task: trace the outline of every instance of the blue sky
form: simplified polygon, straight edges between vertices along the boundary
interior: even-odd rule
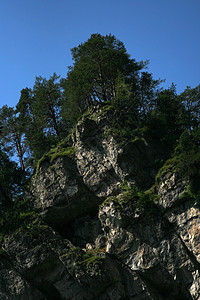
[[[169,87],[173,81],[177,86],[178,93],[182,92],[187,85],[194,87],[200,84],[200,4],[199,0],[107,0],[78,0],[74,1],[62,0],[10,0],[6,1],[0,0],[0,7],[0,99],[0,107],[4,105],[15,106],[19,99],[21,89],[34,86],[35,76],[42,76],[48,78],[55,72],[62,77],[66,76],[68,66],[72,64],[70,49],[87,40],[92,33],[99,33],[103,35],[111,33],[124,43],[129,54],[137,60],[143,60],[150,59],[149,71],[153,73],[155,79],[167,79],[163,87]]]

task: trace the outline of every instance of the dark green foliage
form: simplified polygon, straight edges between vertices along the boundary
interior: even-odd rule
[[[51,163],[57,158],[59,157],[66,156],[72,158],[75,156],[75,149],[73,146],[69,146],[69,143],[67,139],[65,139],[56,146],[58,147],[53,148],[48,152],[43,155],[38,161],[37,163],[36,170],[37,171],[42,163],[42,162],[47,161]]]
[[[180,173],[182,173],[184,177],[190,177],[191,179],[195,177],[200,175],[200,152],[192,151],[187,154],[183,155],[180,155],[177,160],[178,160],[177,165]]]
[[[87,251],[83,256],[83,261],[82,259],[81,265],[89,271],[90,271],[94,270],[96,265],[101,265],[102,262],[104,258],[103,257],[99,255],[98,251]]]
[[[30,235],[32,235],[31,227],[33,222],[37,222],[37,216],[38,218],[37,210],[32,207],[30,202],[29,199],[24,199],[21,195],[16,201],[12,203],[12,207],[5,207],[3,211],[1,211],[0,218],[0,236],[2,240],[4,236],[14,232],[18,230],[24,230],[28,232],[30,231]]]
[[[191,202],[195,205],[196,205],[200,206],[200,179],[198,176],[198,184],[194,189],[193,184],[193,183],[189,185],[186,187],[186,191],[182,193],[179,197],[179,200],[182,202],[187,201]]]
[[[103,251],[101,249],[97,249],[84,252],[83,251],[83,250],[77,247],[76,248],[72,248],[68,251],[67,256],[67,258],[73,261],[74,260],[77,265],[78,266],[88,273],[92,275],[98,276],[102,274],[101,273],[103,269],[103,265],[104,257],[102,254]]]
[[[156,206],[155,205],[155,201],[156,201],[158,197],[156,193],[155,188],[153,185],[152,188],[147,191],[143,191],[140,189],[135,185],[130,186],[125,180],[122,185],[122,193],[119,197],[113,196],[109,197],[102,203],[100,207],[111,201],[115,203],[116,208],[121,212],[123,217],[125,221],[126,220],[126,216],[124,214],[124,206],[129,205],[127,206],[131,206],[136,212],[151,214],[157,212]]]
[[[174,174],[172,173],[177,172],[177,157],[173,157],[175,158],[168,159],[164,164],[159,170],[156,176],[155,180],[155,184],[158,185],[160,182],[162,178],[165,174]]]
[[[12,205],[15,200],[23,191],[25,187],[24,174],[23,170],[19,168],[15,162],[12,162],[4,152],[0,150],[0,205],[3,208],[12,206]]]
[[[146,129],[145,127],[141,128],[132,129],[131,126],[124,126],[119,127],[119,123],[117,124],[114,123],[114,126],[107,130],[106,135],[111,135],[115,137],[119,142],[119,145],[122,146],[127,144],[134,143],[138,141],[144,141],[144,138],[146,134]]]
[[[73,67],[70,67],[67,78],[63,83],[65,99],[62,109],[66,121],[74,122],[71,115],[70,117],[70,112],[74,109],[74,115],[77,116],[81,114],[86,110],[94,105],[107,101],[111,101],[115,99],[117,82],[119,74],[128,82],[135,85],[138,80],[138,72],[146,65],[142,62],[137,62],[133,59],[131,59],[125,48],[124,44],[111,35],[103,36],[99,34],[93,34],[86,42],[79,45],[71,50],[74,63]],[[69,113],[66,115],[67,109]]]
[[[133,141],[137,138],[144,139],[148,136],[159,141],[166,150],[162,159],[169,158],[177,144],[178,139],[185,129],[191,130],[199,126],[199,105],[200,89],[198,85],[195,89],[188,88],[178,97],[174,84],[167,90],[159,90],[160,80],[154,80],[152,74],[144,69],[148,63],[131,59],[123,43],[111,34],[104,36],[98,33],[91,35],[89,39],[71,50],[74,65],[70,67],[66,78],[59,80],[59,76],[54,73],[49,79],[37,77],[33,88],[26,88],[21,91],[21,97],[15,109],[4,106],[0,112],[0,134],[2,148],[10,155],[17,154],[22,169],[35,168],[38,160],[68,134],[80,116],[87,111],[91,112],[96,105],[104,106],[108,105],[113,110],[112,125],[112,131],[118,134],[122,141]],[[137,135],[136,131],[142,133]]]
[[[55,74],[48,79],[37,76],[33,89],[26,88],[21,91],[21,96],[17,106],[17,110],[22,127],[23,137],[28,154],[28,159],[29,165],[35,168],[35,162],[39,159],[46,153],[64,137],[68,134],[76,121],[83,113],[97,104],[103,105],[105,103],[113,107],[113,128],[119,132],[119,136],[134,140],[135,136],[131,131],[140,130],[147,127],[154,137],[164,140],[169,140],[166,136],[174,136],[175,140],[178,134],[174,135],[174,129],[169,114],[174,122],[176,118],[175,112],[177,108],[175,93],[173,90],[165,91],[157,97],[160,80],[154,80],[152,75],[143,69],[149,62],[137,62],[131,58],[122,42],[112,35],[103,36],[99,34],[93,34],[87,41],[79,45],[71,50],[74,64],[69,70],[66,79],[62,79],[58,81],[59,77]],[[165,128],[165,132],[158,132],[157,128]],[[174,140],[168,144],[172,145]],[[161,126],[157,125],[161,122]],[[173,129],[169,129],[170,125]]]
[[[188,177],[191,181],[194,178],[199,176],[200,172],[200,152],[192,151],[191,152],[185,153],[174,157],[166,161],[162,168],[159,171],[156,177],[156,184],[159,184],[162,177],[166,174],[171,174],[175,172],[177,172],[181,175],[183,179],[187,179]]]
[[[174,85],[172,85],[171,88],[160,92],[155,100],[154,109],[149,112],[147,119],[146,125],[148,128],[147,134],[155,138],[160,140],[168,149],[169,153],[172,151],[175,144],[180,135],[183,131],[184,121],[182,117],[182,113],[184,108],[182,104],[176,94],[176,91]]]
[[[200,179],[199,181],[200,175],[200,133],[199,128],[195,128],[189,131],[185,130],[180,137],[179,141],[176,147],[172,158],[167,161],[164,165],[159,171],[156,177],[156,183],[158,184],[163,175],[169,173],[178,172],[184,180],[185,178],[189,179],[193,187],[197,190],[200,185]]]
[[[46,136],[56,135],[59,139],[61,133],[60,132],[60,110],[61,100],[62,96],[60,83],[58,81],[59,77],[54,73],[48,81],[46,78],[36,77],[35,84],[33,88],[34,102],[34,107],[33,105],[34,112],[34,116],[37,121],[37,123],[43,130]]]
[[[51,146],[59,141],[61,137],[61,132],[62,124],[61,120],[60,111],[62,95],[61,86],[58,81],[59,77],[54,73],[48,81],[46,78],[36,77],[35,84],[32,90],[27,88],[22,90],[20,99],[17,105],[17,112],[19,113],[19,117],[23,122],[23,130],[27,147],[30,149],[29,154],[29,164],[34,166],[34,162],[40,158],[44,153],[50,150]]]
[[[147,114],[154,109],[155,109],[155,105],[156,97],[158,93],[158,87],[162,80],[154,80],[152,74],[147,72],[148,71],[143,71],[140,76],[138,82],[137,88],[133,91],[135,94],[135,98],[137,99],[138,105],[138,111],[140,115],[140,117],[144,120],[146,120]]]
[[[180,101],[184,104],[185,109],[185,113],[184,115],[186,127],[188,129],[190,129],[196,126],[199,126],[200,124],[200,85],[198,85],[198,86],[192,89],[188,86],[183,93],[182,92],[179,96]]]
[[[187,129],[181,134],[178,144],[175,149],[175,155],[183,153],[186,153],[194,151],[199,151],[200,149],[200,129],[197,127],[196,127],[191,130],[187,130]]]
[[[72,49],[72,54],[74,62],[73,69],[69,73],[69,77],[73,71],[78,69],[79,72],[83,72],[82,75],[82,81],[80,85],[84,89],[87,94],[88,98],[87,100],[89,105],[98,101],[102,101],[111,100],[114,96],[115,87],[117,75],[120,71],[124,76],[129,77],[134,76],[143,66],[142,62],[138,63],[134,60],[130,59],[125,48],[124,44],[111,35],[102,36],[99,34],[93,34],[88,41]]]
[[[155,208],[154,203],[158,196],[156,194],[153,187],[149,190],[145,192],[141,190],[136,186],[134,185],[130,187],[125,181],[122,185],[123,191],[122,199],[122,203],[125,202],[131,202],[134,206],[135,208],[141,212],[145,212],[144,211],[152,213],[152,211],[153,213]]]
[[[183,176],[184,177],[188,177],[192,180],[195,180],[195,178],[199,178],[200,174],[200,132],[199,128],[196,127],[189,131],[185,130],[180,137],[179,142],[176,148],[175,147],[174,155],[177,161],[177,167],[179,171]]]
[[[199,175],[199,150],[200,140],[199,125],[200,115],[199,111],[200,85],[193,89],[188,87],[181,95],[177,96],[175,85],[165,90],[159,90],[160,80],[155,80],[152,75],[144,69],[148,62],[138,62],[130,57],[123,43],[111,34],[103,36],[99,34],[92,34],[89,39],[71,50],[74,64],[70,67],[66,78],[59,80],[59,76],[54,73],[49,79],[37,77],[33,88],[26,88],[21,91],[21,96],[16,108],[2,107],[0,111],[0,128],[1,162],[0,183],[2,187],[0,193],[2,203],[9,203],[22,192],[22,173],[18,167],[9,160],[6,154],[10,157],[17,155],[22,170],[38,168],[43,161],[52,162],[56,157],[63,156],[74,157],[75,150],[72,144],[63,139],[67,136],[79,117],[84,114],[82,120],[87,118],[95,122],[100,117],[108,116],[110,129],[104,134],[114,136],[120,146],[141,141],[149,145],[154,144],[160,147],[162,154],[155,158],[155,165],[160,166],[164,164],[157,176],[157,181],[167,172],[179,171],[184,177],[189,176],[194,184]],[[148,203],[146,194],[138,194],[139,203]],[[127,192],[126,197],[137,199],[136,195],[133,190]],[[93,108],[98,105],[98,114]],[[171,159],[164,163],[170,156]]]
[[[23,129],[23,124],[22,120],[17,114],[16,110],[13,108],[9,107],[6,105],[0,109],[0,124],[1,128],[0,135],[0,143],[1,147],[8,155],[12,157],[12,156],[17,155],[20,165],[23,171],[25,170],[25,154],[27,154]]]
[[[35,211],[31,208],[29,200],[23,200],[23,194],[27,187],[28,179],[25,179],[25,175],[23,170],[17,166],[15,162],[9,160],[6,154],[0,150],[0,237],[3,238],[3,236],[25,226],[26,227],[30,221],[30,220],[34,219],[36,215]]]
[[[133,96],[132,85],[127,83],[126,82],[125,78],[122,73],[118,73],[118,76],[116,80],[115,95],[112,100],[111,103],[115,111],[116,123],[117,124],[122,123],[124,127],[128,127],[134,124],[136,126],[138,123],[138,117],[139,107],[138,98],[137,98]]]
[[[49,79],[37,77],[33,88],[26,88],[21,91],[21,96],[15,109],[5,105],[0,110],[0,256],[5,254],[1,249],[4,237],[18,230],[24,230],[32,238],[38,238],[37,225],[41,222],[37,211],[33,208],[29,199],[25,199],[23,195],[27,185],[25,169],[37,172],[42,163],[46,161],[51,164],[50,168],[54,167],[52,163],[58,157],[66,156],[73,160],[75,156],[75,149],[70,138],[66,138],[79,117],[79,122],[88,121],[88,132],[85,131],[86,139],[93,125],[100,117],[108,120],[108,129],[104,134],[114,136],[119,146],[127,147],[131,144],[139,148],[153,145],[159,148],[155,158],[155,169],[161,167],[155,179],[155,186],[159,185],[164,176],[177,172],[182,179],[187,179],[189,183],[185,192],[180,195],[180,202],[188,201],[200,206],[200,85],[193,89],[189,87],[181,94],[177,95],[175,85],[165,90],[159,90],[160,80],[155,80],[152,74],[144,70],[147,62],[137,62],[128,54],[124,44],[111,35],[92,34],[89,39],[71,50],[74,64],[70,67],[66,78],[59,80],[59,76],[54,73]],[[130,209],[144,217],[159,213],[156,204],[158,197],[154,185],[149,191],[143,191],[134,185],[130,186],[124,181],[121,195],[108,197],[102,205],[112,201],[122,217],[122,227],[127,228],[133,220],[133,214],[129,215]],[[101,276],[105,256],[98,250],[85,252],[78,248],[73,248],[67,252],[67,258],[75,262],[77,266],[90,275],[95,276]],[[35,275],[38,271],[45,275],[53,265],[51,260],[33,269]],[[17,156],[20,166],[9,159]],[[88,206],[84,207],[85,212],[89,206],[90,198],[88,198]]]

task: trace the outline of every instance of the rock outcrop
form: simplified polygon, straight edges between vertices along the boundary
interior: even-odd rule
[[[189,178],[183,179],[179,173],[167,171],[162,175],[154,188],[148,189],[153,185],[156,173],[154,162],[156,154],[151,143],[142,138],[122,144],[110,131],[111,112],[104,112],[100,110],[80,120],[72,134],[70,147],[74,147],[74,156],[67,157],[67,151],[53,158],[44,158],[32,180],[29,197],[33,209],[37,211],[36,215],[26,227],[20,228],[4,237],[0,254],[0,299],[24,300],[89,299],[132,299],[136,300],[145,299],[200,299],[200,209],[188,194]],[[133,186],[139,186],[141,193],[132,192]],[[126,181],[126,191],[121,187]]]

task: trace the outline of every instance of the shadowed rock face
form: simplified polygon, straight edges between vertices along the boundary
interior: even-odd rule
[[[142,140],[122,146],[113,136],[108,134],[110,114],[106,114],[99,117],[99,110],[96,114],[79,122],[73,135],[73,144],[76,150],[75,157],[59,157],[52,162],[43,162],[33,179],[30,191],[30,198],[34,207],[38,208],[38,217],[25,228],[18,230],[7,236],[4,240],[0,254],[0,299],[17,300],[71,299],[75,300],[88,299],[132,299],[136,300],[145,299],[163,300],[168,299],[199,299],[200,291],[200,278],[199,274],[200,266],[200,212],[199,207],[194,205],[188,197],[180,197],[185,193],[189,180],[182,180],[178,173],[165,173],[156,188],[157,195],[153,211],[137,208],[132,200],[123,201],[121,184],[125,179],[130,185],[136,184],[145,189],[151,186],[155,173],[152,162],[156,155],[152,152],[153,146]]]
[[[61,224],[66,224],[77,218],[97,210],[98,206],[106,197],[119,193],[121,189],[121,183],[125,180],[131,183],[136,183],[141,186],[150,187],[153,182],[152,177],[153,170],[151,153],[150,148],[145,141],[140,140],[129,144],[123,147],[119,145],[113,136],[107,134],[109,127],[108,115],[106,115],[102,118],[90,119],[82,120],[77,124],[75,132],[72,137],[74,145],[76,150],[74,158],[64,157],[60,157],[50,163],[44,161],[41,165],[39,170],[32,181],[31,191],[35,198],[34,206],[41,209],[46,221],[53,226],[64,226]]]
[[[152,165],[153,158],[150,147],[145,140],[138,140],[133,143],[129,143],[123,146],[115,139],[112,135],[108,134],[109,126],[109,121],[112,116],[107,115],[102,118],[92,120],[88,119],[84,122],[78,122],[76,129],[76,133],[73,135],[73,139],[76,150],[76,162],[79,173],[86,185],[99,197],[106,197],[114,193],[119,193],[121,183],[125,180],[135,183],[144,187],[151,186],[153,182],[152,177],[152,173],[156,170],[153,170],[153,163]]]
[[[44,219],[47,223],[56,228],[62,228],[75,219],[85,214],[90,213],[97,208],[100,201],[88,188],[83,182],[83,181],[77,170],[76,165],[74,160],[65,156],[64,158],[59,158],[52,164],[49,166],[46,162],[42,165],[36,177],[32,181],[32,185],[31,190],[32,194],[35,198],[34,202],[34,206],[40,209]]]

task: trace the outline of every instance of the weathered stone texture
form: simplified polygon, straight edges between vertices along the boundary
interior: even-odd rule
[[[156,189],[158,194],[154,204],[156,208],[155,212],[137,209],[131,201],[120,202],[122,190],[121,184],[125,179],[130,184],[136,184],[145,189],[151,186],[155,173],[152,162],[153,158],[152,147],[146,141],[141,140],[121,146],[116,138],[108,133],[110,116],[105,114],[101,117],[99,111],[91,118],[85,118],[79,122],[72,136],[75,150],[75,158],[59,157],[51,163],[44,161],[32,181],[30,198],[34,207],[39,209],[39,215],[38,220],[30,224],[29,228],[17,231],[6,237],[2,245],[3,252],[0,256],[0,299],[32,300],[53,300],[60,299],[64,300],[99,299],[105,300],[132,299],[136,300],[149,299],[157,300],[188,299],[200,299],[200,208],[186,198],[181,197],[185,191],[189,181],[181,179],[178,173],[167,173],[163,175]]]

